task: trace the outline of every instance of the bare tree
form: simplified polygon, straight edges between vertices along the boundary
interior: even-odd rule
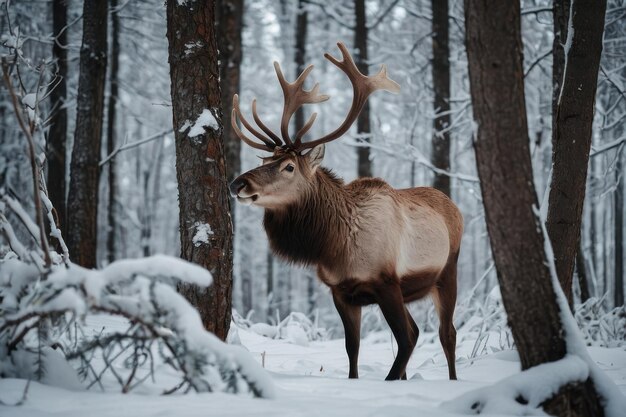
[[[104,91],[107,63],[107,1],[85,1],[83,5],[83,36],[80,57],[80,71],[78,91],[76,126],[72,156],[67,211],[72,214],[72,221],[67,224],[67,244],[73,261],[84,267],[91,268],[96,267],[98,186],[103,114]]]
[[[581,243],[579,244],[577,249],[576,256],[576,269],[580,291],[580,298],[581,304],[588,300],[591,296],[589,285],[589,281],[587,268],[583,251]]]
[[[471,91],[474,116],[478,126],[475,144],[476,157],[489,235],[504,304],[523,369],[564,358],[567,348],[555,292],[547,262],[540,222],[533,209],[539,207],[533,181],[525,103],[519,2],[509,1],[496,3],[483,0],[465,0],[466,39]],[[542,405],[549,414],[575,416],[603,415],[602,407],[592,381],[588,379],[583,383],[567,384],[551,399]]]
[[[205,328],[224,340],[227,336],[231,320],[232,276],[232,232],[224,147],[222,136],[221,96],[219,82],[218,56],[215,27],[215,1],[186,3],[168,0],[167,5],[167,35],[169,43],[169,55],[173,117],[176,147],[176,165],[179,195],[181,256],[208,269],[213,274],[214,284],[208,290],[191,285],[181,285],[178,290],[199,310]]]
[[[223,135],[226,155],[227,179],[229,183],[238,175],[241,169],[241,163],[240,159],[241,147],[240,142],[232,130],[231,122],[232,96],[238,92],[240,87],[240,68],[242,57],[242,39],[244,0],[217,0],[216,5],[216,23],[218,31],[218,45],[220,60],[220,80],[223,120]]]
[[[114,153],[116,142],[116,125],[117,117],[116,112],[118,96],[118,79],[120,47],[120,25],[118,11],[117,12],[118,0],[110,0],[111,18],[112,23],[109,82],[109,90],[110,88],[107,116],[107,154],[110,155]],[[108,163],[108,199],[107,222],[107,258],[109,263],[114,261],[116,257],[115,243],[117,220],[117,213],[116,209],[117,199],[116,163],[115,158],[111,158]]]
[[[220,60],[220,81],[223,121],[223,139],[225,148],[227,180],[229,184],[241,172],[241,144],[231,126],[231,114],[233,95],[239,92],[240,86],[240,69],[242,58],[242,39],[244,4],[244,0],[217,0],[216,5],[216,25],[218,32],[218,45]],[[242,282],[242,299],[245,312],[251,308],[252,296],[251,274],[244,272],[241,276]],[[232,209],[231,213],[231,220],[234,230],[236,222],[233,197],[230,202]]]
[[[355,20],[354,35],[355,61],[360,72],[365,75],[369,75],[368,68],[368,31],[366,15],[366,4],[365,0],[354,0]],[[371,131],[370,122],[370,107],[368,102],[366,102],[357,120],[357,134],[360,140],[369,144]],[[359,177],[372,177],[372,168],[370,158],[370,150],[368,146],[361,146],[357,148],[358,156],[357,168]]]
[[[296,38],[294,59],[295,63],[295,79],[304,71],[306,64],[306,47],[308,31],[308,15],[305,4],[306,0],[298,0],[298,8],[297,12],[295,34]],[[304,105],[295,112],[295,133],[301,130],[305,123],[305,118]]]
[[[624,258],[623,231],[624,203],[624,183],[621,157],[621,152],[617,154],[616,165],[616,184],[614,200],[615,250],[614,283],[614,306],[616,307],[624,305],[624,266],[623,268]]]
[[[450,73],[449,50],[448,0],[432,0],[432,48],[433,52],[432,71],[434,95],[434,112],[435,116],[433,124],[434,132],[432,142],[432,162],[435,167],[448,171],[450,170],[450,105],[449,101],[450,95]],[[450,196],[450,176],[436,172],[433,187],[438,189]]]
[[[66,194],[67,186],[66,182],[67,124],[67,113],[65,102],[67,91],[67,33],[66,29],[67,23],[67,0],[52,0],[54,45],[52,49],[57,68],[56,75],[58,79],[57,84],[50,94],[50,99],[54,106],[51,113],[47,145],[47,153],[48,169],[47,180],[49,197],[56,210],[58,222],[62,230],[66,230]]]
[[[546,226],[554,249],[557,274],[570,305],[572,305],[572,280],[576,254],[580,237],[580,230],[586,185],[598,73],[600,62],[606,5],[606,0],[592,2],[571,0],[555,1],[553,12],[555,22],[553,52],[553,80],[554,88],[553,105],[552,160],[553,164],[552,181],[549,196],[549,206]],[[567,45],[568,51],[563,51],[563,45]],[[572,33],[568,33],[568,28],[571,24]]]
[[[308,31],[308,13],[306,7],[306,0],[298,0],[298,7],[296,19],[296,39],[294,60],[295,60],[295,79],[305,70],[306,64],[306,51]],[[307,304],[307,312],[312,313],[315,306],[315,286],[317,278],[313,273],[306,276],[307,284],[306,292]],[[305,124],[305,115],[304,106],[298,109],[295,114],[295,132],[301,131]]]

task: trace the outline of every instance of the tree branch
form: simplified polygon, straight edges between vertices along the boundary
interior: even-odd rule
[[[380,14],[378,18],[375,19],[374,23],[368,26],[368,30],[376,28],[385,18],[397,4],[398,4],[399,0],[393,0],[387,8]]]
[[[44,254],[45,267],[49,268],[51,264],[51,259],[47,240],[45,236],[45,229],[43,219],[41,199],[39,193],[40,188],[39,181],[38,169],[35,152],[35,145],[32,133],[26,126],[22,118],[16,95],[8,73],[8,65],[4,57],[2,60],[2,68],[4,80],[11,97],[13,108],[19,125],[26,137],[28,144],[29,156],[33,180],[33,198],[35,203],[36,217],[39,228],[40,240],[40,244]]]
[[[128,143],[124,143],[117,148],[109,155],[99,162],[99,166],[102,167],[112,159],[119,153],[126,150],[134,148],[159,138],[167,134],[172,132],[172,129],[169,129],[162,131],[143,139],[138,140],[134,142]]]

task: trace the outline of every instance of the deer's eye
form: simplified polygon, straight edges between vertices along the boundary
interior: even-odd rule
[[[295,168],[294,165],[290,164],[288,164],[284,169],[288,172],[293,172]]]

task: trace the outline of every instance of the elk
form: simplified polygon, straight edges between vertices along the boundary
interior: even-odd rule
[[[305,104],[325,102],[329,97],[319,93],[319,83],[308,91],[302,87],[313,66],[308,66],[293,83],[287,82],[277,61],[274,66],[285,99],[280,128],[281,137],[268,128],[258,116],[255,98],[252,102],[252,115],[261,132],[251,125],[242,114],[237,94],[233,96],[232,126],[238,137],[253,148],[273,154],[262,159],[262,165],[239,176],[229,186],[231,193],[240,203],[256,205],[264,209],[264,226],[273,252],[295,264],[317,267],[318,276],[331,290],[333,300],[344,326],[346,351],[349,359],[349,378],[358,378],[358,357],[360,342],[361,306],[378,304],[397,342],[398,352],[386,380],[406,379],[406,367],[418,339],[419,329],[404,304],[431,295],[440,320],[439,336],[447,361],[450,379],[456,379],[455,362],[456,331],[452,322],[457,293],[457,264],[463,227],[462,215],[457,207],[444,193],[429,187],[395,189],[379,178],[362,178],[346,184],[327,169],[320,166],[325,153],[324,144],[339,138],[346,133],[357,118],[368,97],[378,89],[398,93],[400,86],[388,77],[385,65],[376,75],[366,76],[359,71],[344,44],[337,43],[343,57],[340,61],[326,52],[325,58],[345,73],[353,86],[353,101],[345,120],[332,132],[318,139],[304,142],[303,138],[315,121],[317,114],[313,113],[305,125],[292,137],[289,132],[289,121],[296,110]],[[237,119],[261,142],[250,139],[238,128]]]

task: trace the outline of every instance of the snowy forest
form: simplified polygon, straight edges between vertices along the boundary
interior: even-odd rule
[[[387,416],[534,415],[619,417],[626,409],[625,205],[626,139],[626,1],[622,0],[112,0],[0,0],[0,416],[154,416],[383,415]]]

